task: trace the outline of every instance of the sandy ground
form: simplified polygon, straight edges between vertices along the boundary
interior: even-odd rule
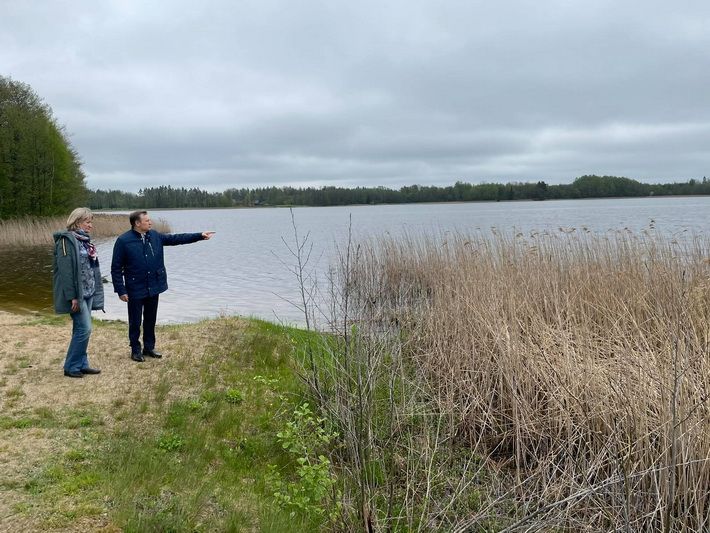
[[[147,359],[145,363],[136,363],[130,360],[126,324],[113,322],[94,326],[89,348],[89,364],[102,370],[102,374],[76,379],[64,377],[62,367],[71,332],[71,323],[68,317],[60,319],[12,314],[0,311],[0,417],[15,419],[38,412],[55,413],[60,416],[72,409],[99,412],[104,425],[109,429],[117,422],[113,418],[118,406],[130,407],[151,398],[151,393],[158,382],[167,378],[171,382],[170,396],[180,394],[180,369],[193,358],[200,357],[219,326],[210,322],[194,325],[158,329],[158,349],[166,355],[162,360]],[[40,468],[46,468],[48,459],[65,450],[72,438],[76,439],[77,430],[63,430],[72,433],[62,434],[62,428],[29,427],[0,429],[0,531],[47,531],[40,513],[20,512],[30,504],[25,484]],[[103,514],[56,530],[61,531],[118,531]]]

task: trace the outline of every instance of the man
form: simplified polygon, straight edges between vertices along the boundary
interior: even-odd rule
[[[111,272],[114,290],[122,301],[127,302],[128,307],[129,338],[131,349],[131,359],[137,362],[145,361],[144,356],[161,358],[162,354],[155,350],[155,331],[159,294],[166,291],[168,286],[163,254],[163,246],[189,244],[201,240],[209,240],[215,233],[210,231],[200,233],[164,234],[152,230],[152,221],[146,211],[135,211],[128,216],[132,229],[119,236],[114,245]],[[140,334],[141,322],[143,322],[143,348],[141,352]]]

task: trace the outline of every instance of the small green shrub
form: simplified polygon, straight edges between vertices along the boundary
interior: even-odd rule
[[[267,481],[278,504],[285,509],[290,509],[292,516],[299,512],[312,517],[327,518],[331,520],[337,519],[341,509],[340,493],[333,490],[337,481],[330,462],[323,452],[332,446],[338,434],[327,429],[325,419],[315,417],[308,403],[304,403],[296,408],[291,419],[283,430],[277,433],[277,438],[282,447],[296,462],[295,479],[287,480],[279,473],[275,465],[271,465]]]
[[[253,377],[253,381],[269,387],[273,387],[280,381],[276,378],[268,378],[264,376],[261,375],[257,375]]]
[[[86,460],[88,456],[86,450],[78,449],[70,449],[64,454],[64,458],[71,463],[78,463],[82,462]]]
[[[158,441],[158,448],[164,451],[169,452],[179,451],[184,447],[185,443],[183,439],[179,435],[172,433],[161,435]]]
[[[201,410],[204,406],[203,402],[197,399],[192,399],[187,402],[187,408],[191,411],[197,411]]]
[[[225,396],[225,400],[229,403],[234,404],[238,404],[242,402],[244,398],[242,393],[239,389],[231,388],[226,391]]]

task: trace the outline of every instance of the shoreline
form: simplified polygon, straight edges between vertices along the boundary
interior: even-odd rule
[[[211,211],[226,210],[277,209],[308,208],[331,208],[354,207],[398,206],[429,205],[482,204],[511,203],[527,203],[573,201],[636,199],[653,199],[710,197],[710,194],[685,194],[681,195],[655,195],[633,196],[609,196],[574,198],[515,199],[509,200],[463,200],[441,201],[407,202],[389,203],[390,202],[367,203],[338,204],[334,205],[310,205],[298,204],[239,206],[215,207],[150,207],[140,208],[149,211],[196,211],[207,210]],[[96,208],[95,212],[99,214],[128,214],[134,210],[130,209],[120,209]]]

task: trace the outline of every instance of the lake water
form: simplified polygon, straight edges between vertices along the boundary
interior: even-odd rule
[[[175,232],[217,231],[215,238],[189,245],[165,248],[170,290],[160,296],[159,323],[189,322],[224,314],[250,316],[296,324],[303,323],[302,315],[288,300],[298,300],[298,284],[289,269],[295,263],[284,243],[294,244],[290,210],[281,208],[253,209],[171,210],[150,210],[151,218],[164,218]],[[653,223],[657,231],[667,234],[708,234],[710,230],[710,197],[672,197],[668,198],[649,198],[486,203],[426,204],[300,208],[293,208],[297,229],[302,236],[308,233],[313,246],[311,265],[322,278],[335,253],[335,245],[345,245],[350,226],[355,238],[382,235],[417,234],[423,232],[497,230],[523,232],[585,227],[597,233],[626,229],[641,231]],[[0,250],[0,309],[16,311],[51,310],[51,249]],[[110,284],[106,284],[106,314],[94,313],[99,318],[126,320],[126,311]],[[110,280],[110,261],[114,239],[97,242],[103,273]]]

